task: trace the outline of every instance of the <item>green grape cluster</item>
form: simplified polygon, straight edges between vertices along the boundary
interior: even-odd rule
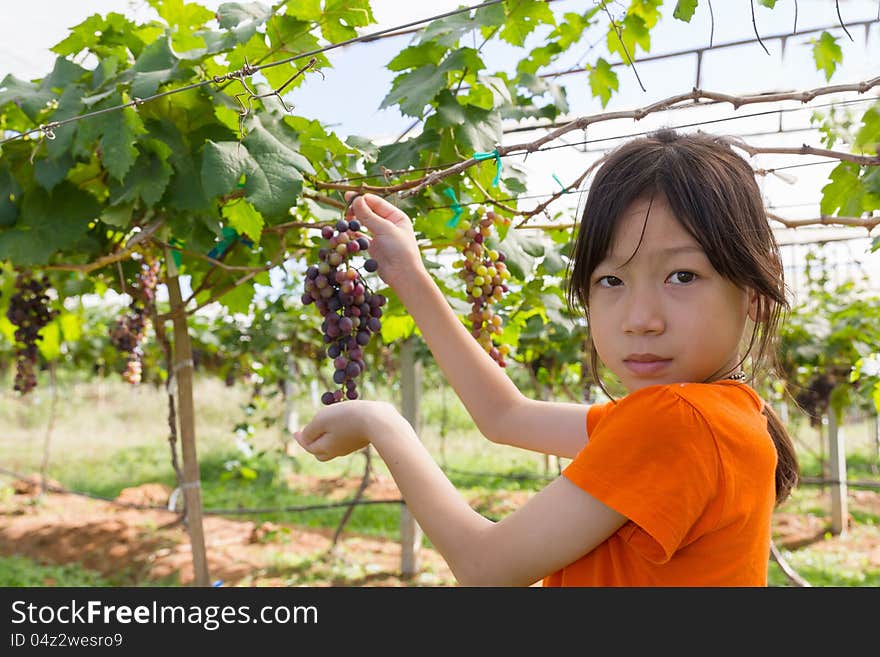
[[[511,275],[505,264],[505,253],[488,248],[486,242],[496,224],[509,223],[509,219],[503,218],[488,210],[483,216],[478,215],[473,222],[463,221],[456,229],[454,240],[461,252],[461,259],[452,264],[458,271],[458,275],[465,283],[467,295],[471,305],[471,312],[466,316],[473,336],[488,354],[502,367],[506,366],[506,357],[510,350],[508,345],[496,343],[495,337],[503,333],[502,318],[494,312],[493,305],[499,303],[509,289],[506,283]]]

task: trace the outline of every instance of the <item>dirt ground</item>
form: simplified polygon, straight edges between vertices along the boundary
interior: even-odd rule
[[[125,585],[149,585],[162,582],[189,585],[194,581],[189,537],[175,512],[137,509],[77,495],[50,492],[40,495],[34,477],[14,483],[15,494],[0,501],[0,555],[24,555],[44,563],[61,564],[77,563],[111,577],[125,576]],[[455,579],[439,554],[424,547],[420,552],[419,574],[406,580],[400,577],[401,555],[400,543],[346,532],[332,551],[333,529],[322,530],[287,524],[260,523],[206,515],[204,523],[210,579],[231,586],[455,586]],[[880,569],[880,532],[861,531],[855,525],[845,538],[828,538],[828,520],[812,516],[778,513],[774,516],[774,535],[777,547],[793,549],[811,544],[814,549],[856,554],[860,564]],[[351,498],[360,482],[358,478],[344,479],[294,475],[291,484],[300,490],[313,492],[332,500]],[[171,491],[158,483],[123,490],[116,502],[148,506],[166,505]],[[468,500],[484,513],[501,514],[523,504],[529,492],[512,491]],[[391,499],[401,497],[391,478],[374,478],[364,493],[365,499]],[[880,514],[880,492],[849,491],[854,503],[873,514]]]

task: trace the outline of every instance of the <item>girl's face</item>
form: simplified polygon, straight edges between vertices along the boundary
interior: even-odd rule
[[[593,341],[600,359],[618,377],[630,393],[650,385],[678,382],[703,382],[733,371],[739,360],[739,348],[748,316],[755,317],[757,296],[739,288],[716,271],[700,246],[675,217],[662,195],[655,194],[647,221],[649,198],[636,199],[619,219],[609,252],[592,274],[589,283],[589,320]]]

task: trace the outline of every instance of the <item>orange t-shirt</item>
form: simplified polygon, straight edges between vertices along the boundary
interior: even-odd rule
[[[710,384],[682,383],[648,386],[616,401],[591,406],[587,414],[588,443],[562,472],[569,480],[628,519],[620,529],[593,550],[543,580],[544,586],[766,586],[771,534],[771,516],[775,503],[775,470],[778,457],[762,411],[763,401],[750,386],[732,381],[721,381]]]

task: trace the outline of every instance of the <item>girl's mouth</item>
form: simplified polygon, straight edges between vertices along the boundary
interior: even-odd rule
[[[624,365],[631,371],[638,376],[651,376],[660,372],[668,366],[672,361],[672,359],[662,359],[658,360],[643,361],[631,360],[624,360]]]

